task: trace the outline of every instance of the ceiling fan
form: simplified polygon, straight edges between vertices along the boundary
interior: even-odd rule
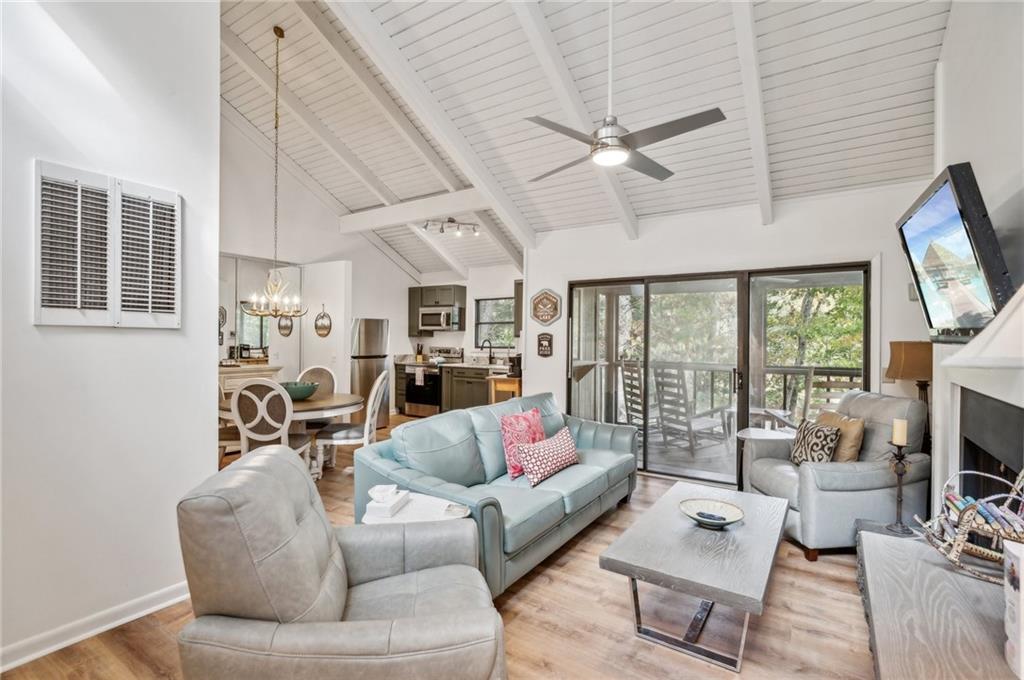
[[[528,117],[527,120],[586,144],[591,148],[589,154],[536,177],[531,182],[539,181],[591,159],[596,164],[602,166],[613,166],[622,165],[663,182],[674,173],[637,150],[641,148],[724,120],[725,116],[719,107],[633,132],[618,124],[612,110],[613,33],[614,25],[612,0],[610,0],[608,10],[608,80],[607,113],[600,127],[590,134],[577,131],[539,116]]]

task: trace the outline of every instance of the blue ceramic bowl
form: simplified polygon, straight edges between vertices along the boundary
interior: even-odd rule
[[[312,396],[319,386],[319,383],[311,382],[281,382],[282,387],[288,392],[293,401],[302,401],[307,399]]]

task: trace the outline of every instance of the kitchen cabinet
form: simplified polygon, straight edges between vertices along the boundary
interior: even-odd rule
[[[524,291],[522,279],[514,281],[514,337],[520,337],[523,329],[524,315],[524,301],[523,297]]]
[[[410,337],[415,336],[425,336],[429,337],[433,336],[433,332],[419,329],[419,311],[421,304],[421,288],[417,287],[410,287],[408,297],[408,332]]]
[[[444,286],[430,286],[420,287],[420,304],[423,306],[454,306],[465,307],[466,303],[466,286],[446,285]]]
[[[487,404],[489,400],[489,388],[487,379],[490,372],[488,368],[474,368],[456,367],[442,369],[442,410],[451,410],[468,408]]]
[[[396,410],[401,414],[405,414],[406,385],[405,382],[405,367],[401,364],[395,364],[395,400]]]

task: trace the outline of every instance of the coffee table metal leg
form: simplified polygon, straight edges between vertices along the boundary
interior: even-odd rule
[[[703,646],[696,643],[702,631],[708,616],[714,605],[711,601],[702,601],[698,610],[691,621],[684,638],[679,638],[654,628],[643,625],[642,620],[636,579],[629,578],[635,618],[635,629],[637,636],[647,640],[687,654],[736,672],[740,670],[749,622],[749,613],[745,613],[739,648],[736,657]]]

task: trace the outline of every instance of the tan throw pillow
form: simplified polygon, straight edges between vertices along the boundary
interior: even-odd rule
[[[858,460],[864,434],[865,423],[864,419],[848,417],[833,411],[823,411],[817,416],[816,423],[838,428],[840,432],[839,441],[832,458],[832,462],[853,462]]]

